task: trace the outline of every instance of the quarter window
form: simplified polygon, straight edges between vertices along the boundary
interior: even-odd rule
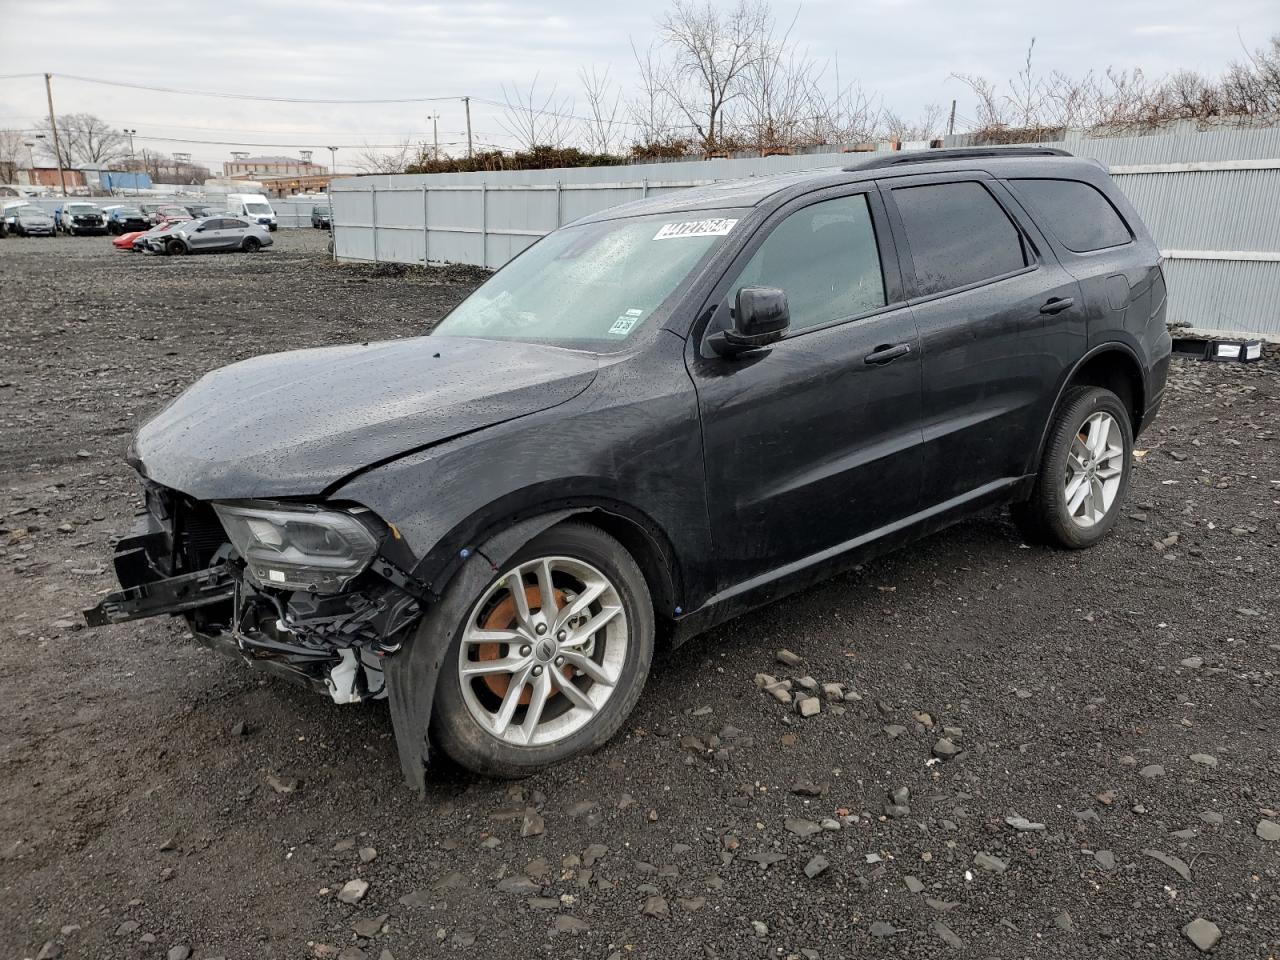
[[[1110,201],[1093,186],[1080,181],[1045,179],[1018,179],[1009,181],[1016,194],[1030,202],[1040,214],[1040,218],[1058,238],[1066,248],[1074,252],[1087,252],[1125,244],[1132,240],[1130,231]]]
[[[862,314],[886,305],[884,284],[876,238],[866,197],[858,195],[815,203],[793,213],[774,228],[740,274],[729,294],[729,304],[735,302],[737,290],[747,286],[780,287],[787,295],[792,329],[802,329]]]
[[[899,188],[892,192],[909,242],[919,296],[929,295],[1006,275],[1024,268],[1029,261],[1022,235],[988,190],[977,181],[950,183]]]

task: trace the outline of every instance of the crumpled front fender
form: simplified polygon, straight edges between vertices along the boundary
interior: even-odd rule
[[[429,756],[429,729],[436,687],[440,672],[458,626],[467,615],[473,602],[493,577],[516,552],[540,533],[574,513],[566,509],[519,522],[473,550],[442,592],[440,601],[427,609],[412,639],[401,652],[386,659],[385,674],[392,720],[403,774],[407,784],[421,794],[425,794],[425,771]]]

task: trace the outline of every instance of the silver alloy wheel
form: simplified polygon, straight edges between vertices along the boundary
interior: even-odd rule
[[[1096,412],[1086,420],[1073,440],[1067,456],[1067,466],[1063,491],[1068,513],[1076,524],[1082,527],[1091,527],[1103,520],[1115,502],[1123,474],[1125,450],[1122,431],[1112,415],[1105,412]]]
[[[517,746],[538,746],[560,741],[586,726],[609,700],[621,678],[629,640],[627,619],[617,587],[599,570],[582,560],[554,555],[527,561],[505,571],[472,608],[460,641],[458,670],[463,699],[473,719],[492,736]]]

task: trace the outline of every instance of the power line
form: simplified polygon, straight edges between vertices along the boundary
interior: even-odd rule
[[[57,78],[93,84],[149,91],[169,94],[249,101],[302,104],[388,104],[436,102],[463,99],[459,96],[379,98],[319,98],[277,97],[249,94],[190,90],[66,74],[54,74]]]

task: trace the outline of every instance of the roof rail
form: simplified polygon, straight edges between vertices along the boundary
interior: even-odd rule
[[[894,152],[888,155],[881,155],[841,168],[846,172],[857,171],[916,163],[1003,157],[1008,156],[1027,157],[1074,156],[1067,151],[1058,148],[1013,146],[1008,147],[950,148]]]

